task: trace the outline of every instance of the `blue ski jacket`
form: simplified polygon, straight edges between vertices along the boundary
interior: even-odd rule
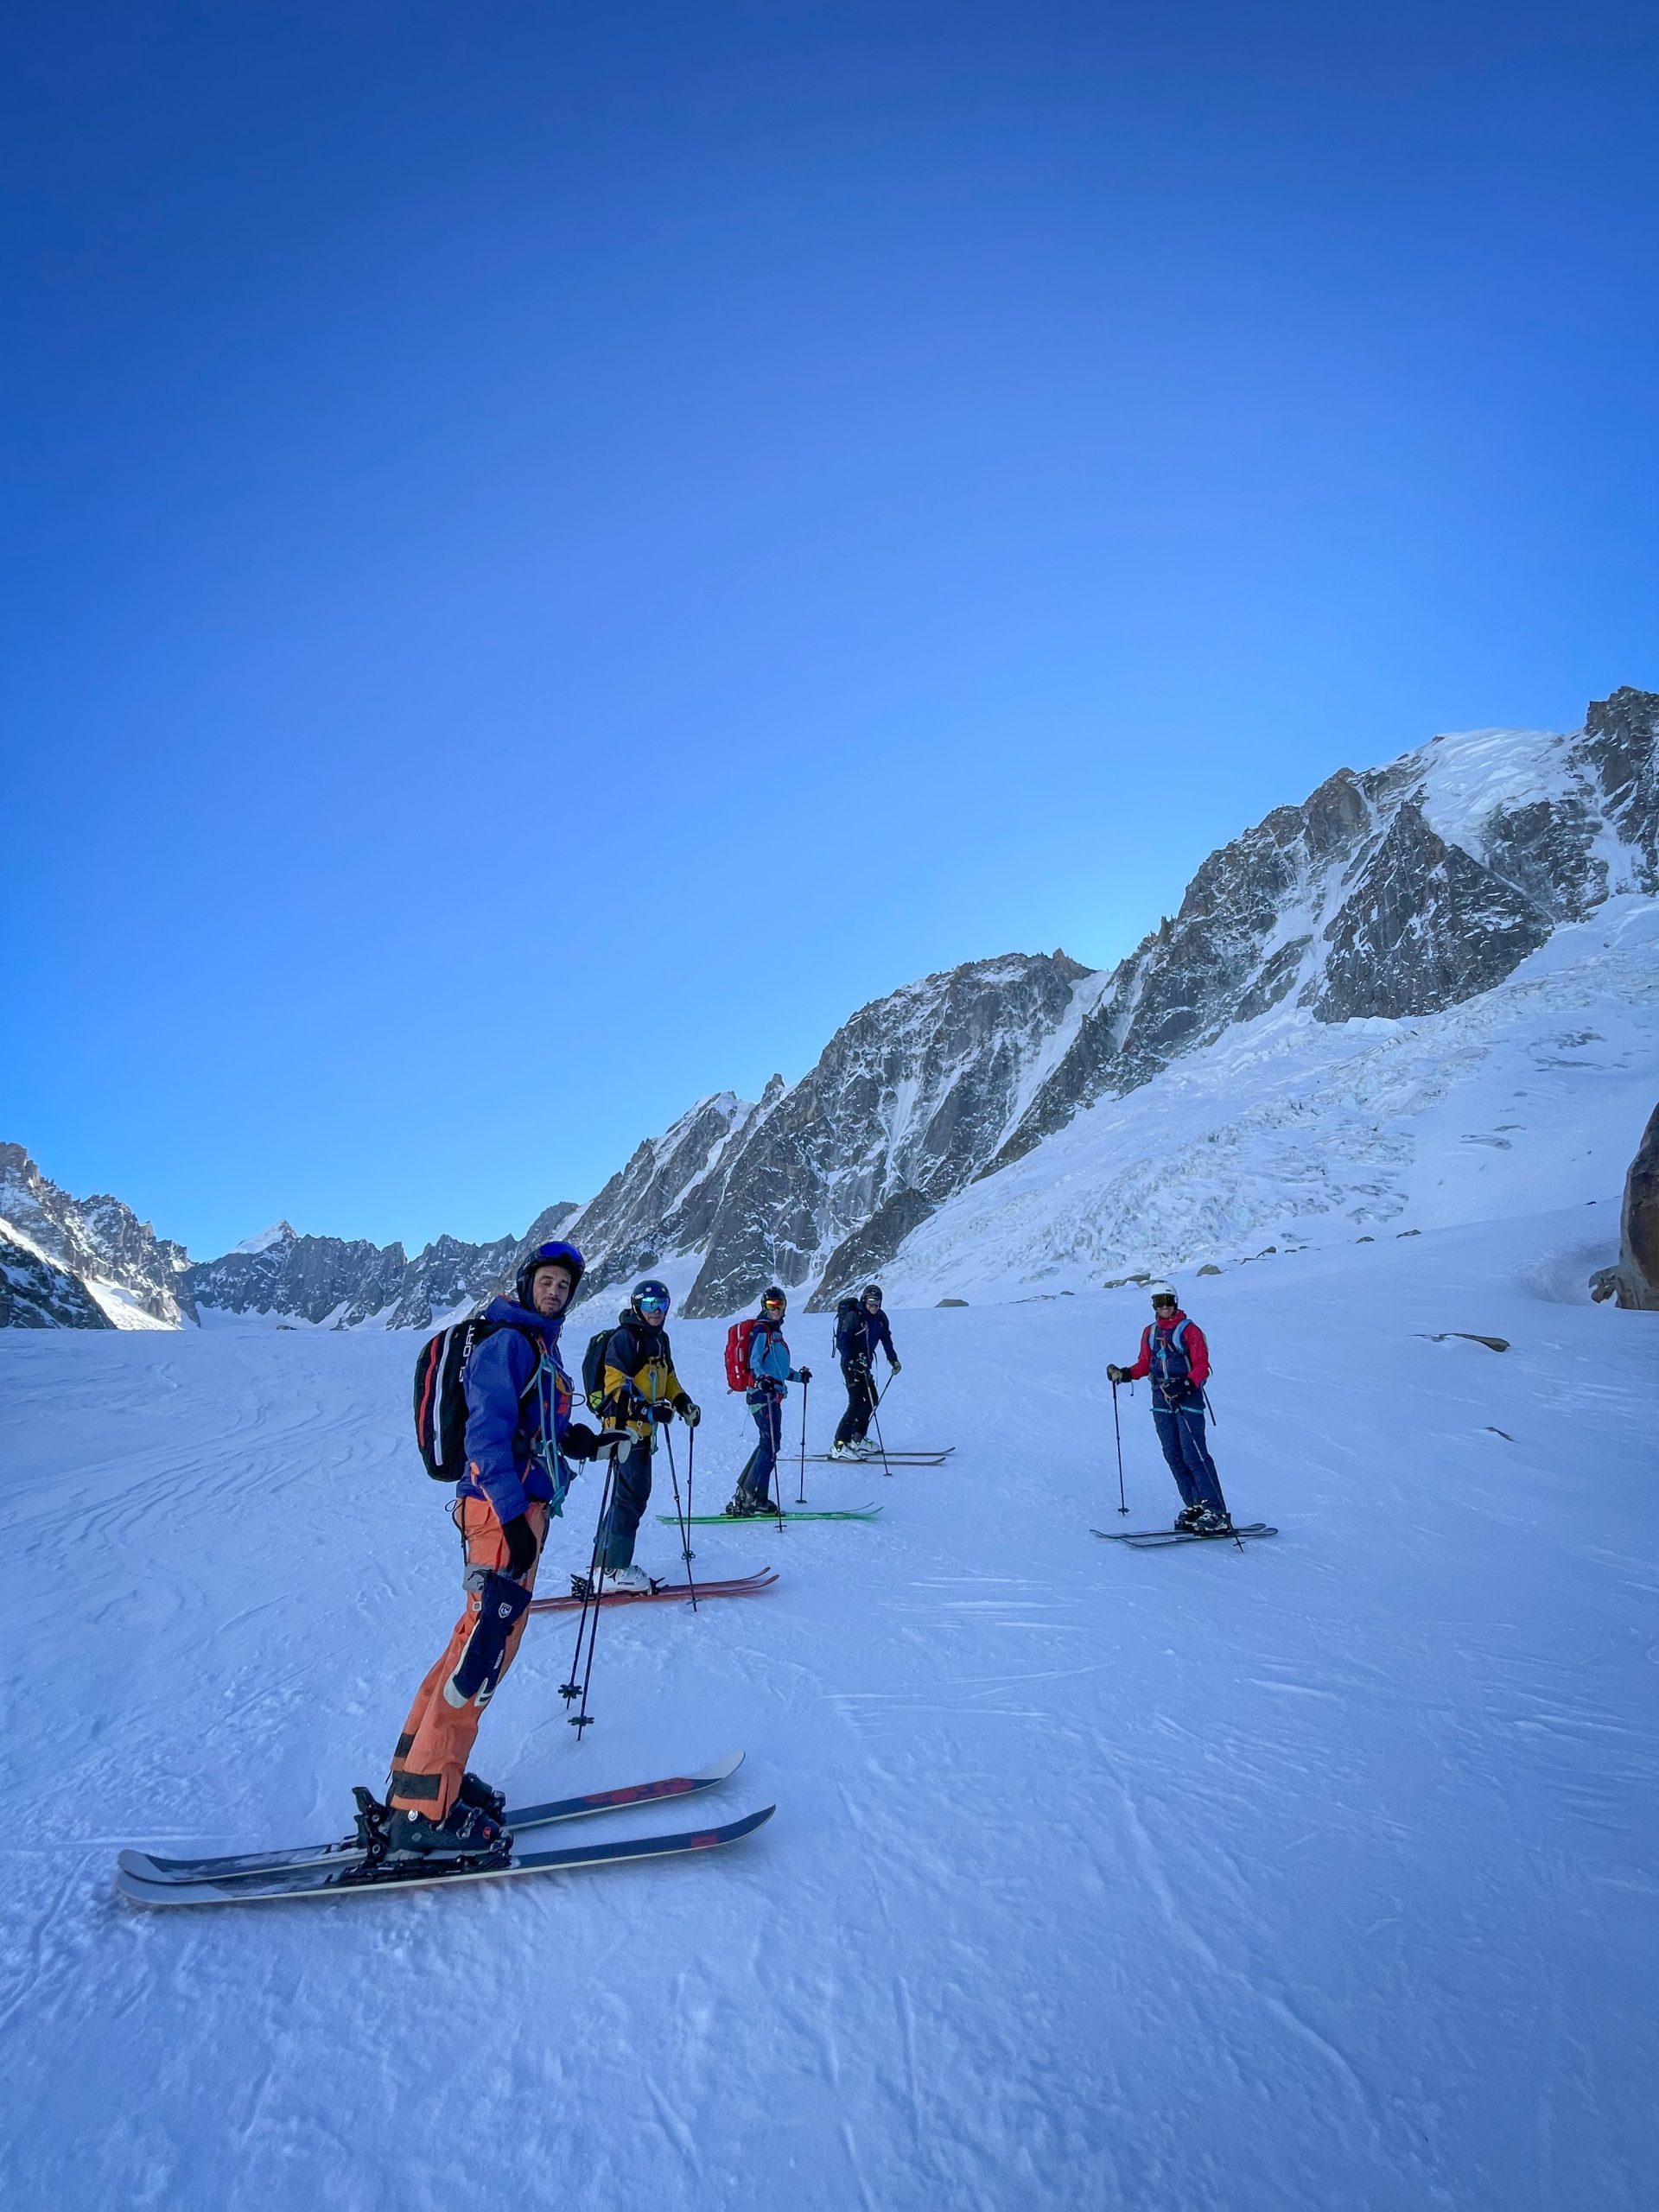
[[[799,1380],[798,1372],[791,1364],[789,1348],[781,1332],[763,1324],[755,1331],[750,1344],[750,1369],[758,1388],[746,1394],[746,1402],[752,1406],[764,1396],[785,1396],[787,1382]]]
[[[464,1440],[468,1470],[457,1485],[457,1495],[484,1499],[503,1522],[523,1515],[531,1501],[546,1501],[557,1514],[569,1481],[557,1449],[570,1421],[573,1386],[557,1358],[563,1315],[550,1319],[499,1296],[486,1308],[486,1319],[505,1325],[474,1344],[461,1377],[468,1412]]]

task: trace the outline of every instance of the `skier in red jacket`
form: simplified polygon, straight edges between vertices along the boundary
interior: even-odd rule
[[[1108,1365],[1107,1374],[1114,1384],[1151,1376],[1154,1418],[1161,1447],[1184,1503],[1174,1524],[1176,1529],[1206,1535],[1227,1534],[1232,1526],[1217,1470],[1205,1439],[1205,1387],[1211,1369],[1207,1344],[1202,1331],[1181,1311],[1173,1287],[1161,1282],[1151,1286],[1154,1321],[1144,1329],[1138,1357],[1132,1366]]]

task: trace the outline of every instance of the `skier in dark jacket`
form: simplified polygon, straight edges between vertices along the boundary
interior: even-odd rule
[[[558,1357],[562,1317],[581,1279],[584,1261],[574,1244],[543,1243],[519,1268],[512,1297],[493,1300],[484,1317],[497,1326],[474,1345],[464,1370],[467,1467],[453,1510],[464,1545],[466,1605],[446,1647],[421,1686],[397,1745],[388,1793],[390,1859],[429,1861],[499,1856],[512,1842],[500,1823],[505,1800],[465,1769],[485,1707],[517,1655],[550,1514],[559,1515],[575,1460],[627,1456],[632,1440],[623,1432],[600,1433],[570,1421],[571,1385]]]
[[[1133,1366],[1108,1365],[1108,1378],[1115,1384],[1151,1376],[1154,1418],[1161,1447],[1184,1503],[1173,1526],[1178,1529],[1207,1535],[1226,1534],[1232,1525],[1205,1433],[1205,1387],[1211,1370],[1207,1344],[1202,1331],[1181,1311],[1174,1288],[1166,1283],[1154,1283],[1150,1291],[1154,1319],[1143,1331],[1140,1351]]]
[[[636,1287],[628,1308],[606,1344],[601,1386],[603,1414],[608,1427],[626,1427],[634,1440],[632,1455],[619,1467],[601,1538],[601,1560],[608,1580],[617,1588],[644,1592],[652,1587],[648,1576],[632,1564],[637,1530],[652,1492],[653,1452],[658,1430],[677,1413],[690,1428],[698,1426],[701,1410],[684,1390],[675,1370],[664,1322],[671,1302],[665,1285],[650,1279]]]
[[[754,1380],[744,1399],[760,1433],[757,1445],[740,1475],[734,1494],[723,1510],[728,1517],[750,1517],[772,1512],[768,1490],[780,1447],[783,1404],[789,1382],[810,1383],[810,1369],[795,1369],[781,1329],[788,1302],[782,1288],[773,1285],[765,1291],[749,1348],[749,1370]]]
[[[832,1459],[863,1459],[868,1453],[867,1433],[877,1401],[872,1363],[878,1348],[884,1351],[893,1376],[900,1371],[879,1285],[867,1284],[859,1300],[843,1299],[837,1304],[835,1344],[848,1395],[848,1406],[836,1427],[830,1455]]]

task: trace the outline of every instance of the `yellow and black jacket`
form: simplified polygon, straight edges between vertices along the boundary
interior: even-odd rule
[[[612,1426],[625,1427],[638,1439],[650,1438],[656,1425],[650,1408],[671,1408],[686,1395],[673,1367],[671,1350],[666,1331],[650,1327],[635,1316],[620,1323],[611,1336],[606,1349],[602,1381],[605,1420]]]

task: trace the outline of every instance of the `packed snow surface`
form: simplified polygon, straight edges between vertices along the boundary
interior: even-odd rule
[[[1160,1524],[1174,1508],[1141,1393],[1121,1395],[1131,1517],[1119,1519],[1106,1359],[1132,1353],[1144,1308],[1133,1290],[893,1315],[904,1369],[883,1414],[889,1444],[957,1444],[941,1471],[806,1468],[812,1503],[882,1503],[878,1524],[700,1530],[697,1567],[709,1576],[772,1563],[783,1580],[763,1598],[608,1611],[600,1625],[592,1731],[579,1745],[559,1700],[574,1623],[542,1617],[485,1722],[476,1764],[520,1798],[639,1780],[742,1746],[748,1763],[696,1817],[779,1806],[751,1842],[711,1858],[457,1891],[144,1915],[111,1893],[116,1849],[227,1850],[338,1834],[354,1780],[378,1783],[408,1700],[457,1609],[456,1544],[406,1431],[411,1335],[222,1329],[166,1335],[15,1332],[0,1344],[8,1407],[3,1505],[10,1783],[0,1932],[6,2205],[266,2212],[474,2205],[1204,2212],[1622,2212],[1650,2203],[1656,2156],[1659,1497],[1652,1430],[1659,1325],[1582,1300],[1584,1275],[1615,1251],[1611,1189],[1552,1214],[1281,1255],[1181,1287],[1213,1341],[1217,1458],[1236,1513],[1277,1523],[1275,1540],[1135,1554],[1088,1530]],[[677,1327],[680,1370],[704,1403],[696,1502],[724,1501],[748,1433],[719,1380],[719,1325]],[[584,1476],[543,1563],[545,1592],[585,1557],[596,1497]],[[829,1437],[828,1319],[795,1316],[795,1353],[818,1366],[809,1427]],[[677,1539],[652,1519],[641,1560],[671,1573]],[[685,1825],[668,1805],[613,1819],[630,1831]]]

